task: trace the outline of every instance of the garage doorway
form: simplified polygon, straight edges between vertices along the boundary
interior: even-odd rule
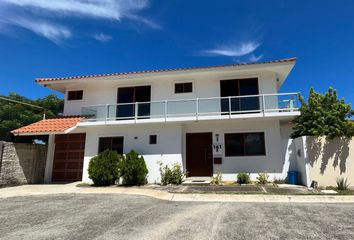
[[[53,163],[52,178],[52,182],[68,182],[81,181],[82,179],[83,165],[85,145],[85,140],[86,134],[64,134],[55,136],[55,147]]]

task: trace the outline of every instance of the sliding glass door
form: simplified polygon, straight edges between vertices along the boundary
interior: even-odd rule
[[[150,114],[151,89],[151,86],[139,86],[135,87],[128,87],[118,88],[117,107],[116,116],[118,120],[131,119],[135,118],[135,113],[137,110],[137,116],[140,118],[149,118]],[[136,106],[135,102],[139,102]]]
[[[260,110],[260,100],[259,96],[251,96],[259,94],[258,83],[258,78],[246,78],[248,79],[243,79],[221,80],[220,83],[220,97],[231,97],[231,101],[227,98],[221,100],[221,110],[222,114],[228,114],[230,108],[233,113],[240,113],[257,112],[257,110]],[[246,96],[251,95],[248,97]],[[244,96],[246,97],[239,97]]]

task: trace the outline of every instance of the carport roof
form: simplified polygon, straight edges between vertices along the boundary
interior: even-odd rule
[[[36,135],[57,134],[64,134],[69,132],[75,128],[76,124],[80,122],[84,117],[82,116],[66,116],[64,117],[60,117],[48,119],[44,119],[26,126],[10,131],[15,135]]]

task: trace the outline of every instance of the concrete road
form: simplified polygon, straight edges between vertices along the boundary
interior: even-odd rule
[[[57,195],[28,196],[0,199],[0,239],[135,239],[228,239],[350,239],[354,239],[354,204],[305,204],[283,203],[217,203],[195,202],[172,202],[141,196],[113,194],[61,194]]]

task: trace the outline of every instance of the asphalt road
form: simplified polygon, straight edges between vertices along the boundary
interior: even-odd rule
[[[176,202],[165,201],[147,197],[139,196],[111,194],[63,194],[61,195],[49,195],[0,199],[0,239],[135,239],[228,239],[350,239],[354,239],[354,204],[303,204],[281,203],[220,203]]]

